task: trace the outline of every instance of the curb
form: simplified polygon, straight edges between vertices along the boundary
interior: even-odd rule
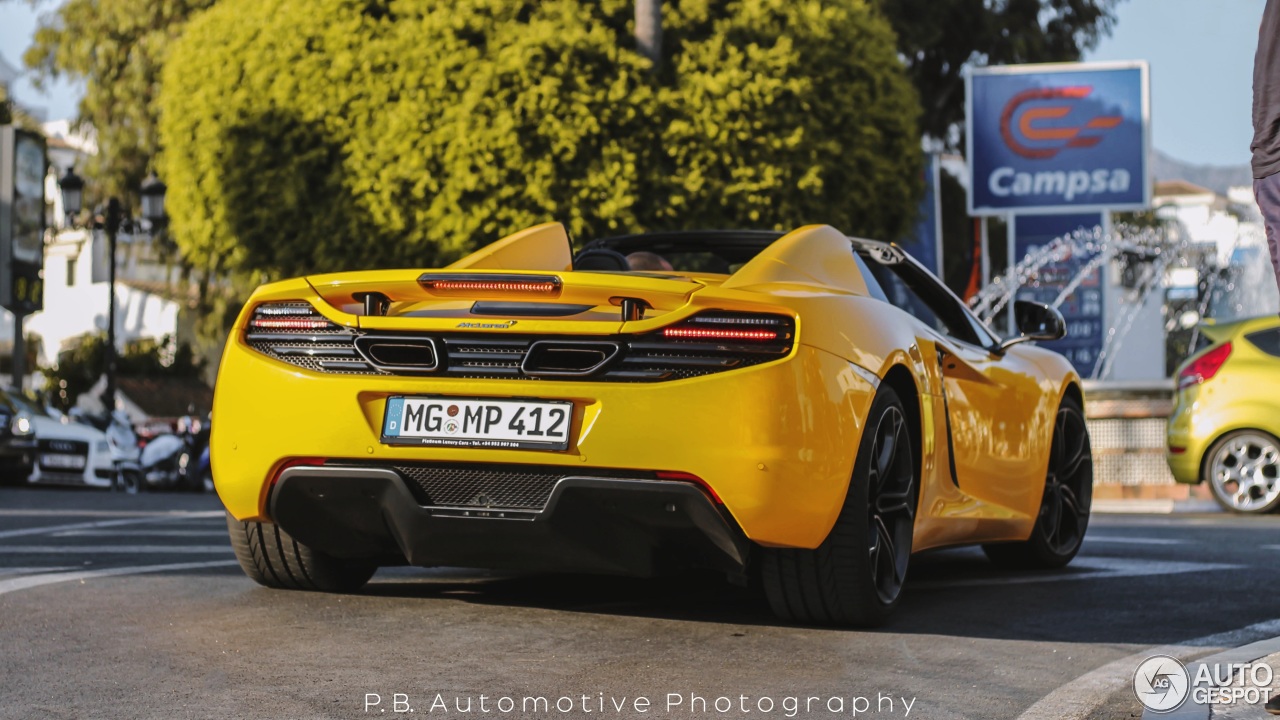
[[[1185,500],[1161,499],[1094,499],[1091,505],[1091,512],[1099,514],[1167,514],[1190,513],[1222,513],[1222,508],[1213,500],[1193,498]]]
[[[1280,652],[1280,635],[1222,652],[1185,664],[1190,677],[1195,677],[1199,666],[1204,665],[1240,663],[1249,663],[1267,658]],[[1208,720],[1213,716],[1216,705],[1202,705],[1188,697],[1185,703],[1172,711],[1165,713],[1157,713],[1144,708],[1141,720]],[[1249,706],[1246,711],[1250,717],[1268,718],[1272,717],[1260,706]],[[1231,713],[1238,717],[1240,713]],[[1225,706],[1234,709],[1235,706]]]

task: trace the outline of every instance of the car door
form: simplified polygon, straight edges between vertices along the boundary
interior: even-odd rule
[[[964,494],[1023,513],[1035,513],[1044,483],[1026,482],[1029,477],[1043,474],[1045,469],[1037,466],[1043,455],[1045,424],[1045,390],[1040,386],[1038,369],[1029,361],[1015,354],[997,352],[998,341],[934,276],[907,259],[881,266],[875,273],[890,301],[916,316],[932,331],[937,361],[943,381],[944,410],[953,467],[952,480]]]

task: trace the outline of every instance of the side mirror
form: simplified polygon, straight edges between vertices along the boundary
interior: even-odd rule
[[[1031,340],[1055,340],[1066,336],[1065,322],[1059,310],[1038,302],[1019,300],[1014,303],[1014,318],[1019,335],[1002,341],[1000,345],[1001,352],[1019,343]]]

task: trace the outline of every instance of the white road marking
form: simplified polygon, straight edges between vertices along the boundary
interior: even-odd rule
[[[1140,663],[1153,655],[1169,655],[1184,660],[1200,655],[1211,649],[1237,646],[1244,642],[1280,634],[1280,618],[1226,632],[1188,640],[1174,645],[1151,647],[1097,668],[1054,690],[1021,714],[1017,720],[1080,720],[1090,715],[1114,693],[1130,687],[1134,673]]]
[[[1086,534],[1085,539],[1086,542],[1094,542],[1120,544],[1153,545],[1167,545],[1186,544],[1187,540],[1175,539],[1114,536],[1102,536]]]
[[[76,566],[52,566],[30,567],[14,566],[16,567],[0,567],[0,576],[7,575],[20,575],[36,573],[44,573],[68,570],[72,569]]]
[[[79,554],[181,554],[204,553],[232,553],[229,543],[221,545],[6,545],[0,546],[0,554],[60,554],[64,555]]]
[[[53,533],[52,537],[112,537],[116,538],[129,537],[223,537],[228,535],[225,527],[221,529],[197,530],[177,530],[155,529],[123,530],[102,529],[84,530],[72,530]]]
[[[908,584],[911,589],[943,589],[961,587],[997,586],[1023,584],[1136,577],[1240,569],[1246,566],[1220,563],[1205,563],[1153,560],[1136,558],[1080,557],[1066,570],[1043,573],[1029,573],[997,577],[928,581]]]
[[[104,577],[211,568],[238,565],[234,559],[217,561],[140,566],[72,572],[40,574],[0,580],[0,595],[17,591],[51,584],[81,580],[89,580]]]
[[[64,517],[68,516],[91,517],[115,517],[119,518],[136,517],[157,517],[161,516],[176,517],[187,515],[215,515],[221,517],[224,513],[208,511],[191,511],[160,510],[154,511],[132,510],[111,511],[106,510],[70,509],[6,508],[1,508],[0,516],[29,517]]]
[[[0,531],[0,538],[22,537],[33,535],[51,534],[64,531],[113,527],[125,525],[168,522],[205,518],[224,517],[225,513],[218,511],[202,511],[183,513],[165,513],[161,515],[89,522],[84,522],[50,526],[43,526],[4,531]]]

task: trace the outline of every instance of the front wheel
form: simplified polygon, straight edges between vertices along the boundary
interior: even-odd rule
[[[1280,505],[1280,440],[1268,433],[1257,430],[1239,430],[1226,434],[1215,443],[1206,454],[1203,475],[1216,501],[1227,511],[1244,514],[1265,514],[1276,510]]]
[[[262,522],[242,522],[227,514],[227,522],[231,543],[238,561],[245,573],[258,584],[271,588],[305,590],[343,593],[356,591],[365,585],[377,569],[377,564],[366,561],[339,559],[311,548],[298,542],[274,524]]]
[[[1093,477],[1093,469],[1090,439],[1082,408],[1074,399],[1064,397],[1056,416],[1048,469],[1040,509],[1030,538],[1022,542],[983,545],[983,550],[994,563],[1007,567],[1051,569],[1067,566],[1079,551],[1086,531],[1090,514]]]
[[[782,619],[807,623],[868,626],[882,623],[896,606],[905,580],[911,551],[918,490],[918,477],[911,432],[903,404],[892,387],[882,384],[873,401],[859,446],[851,480],[840,514],[829,536],[814,550],[765,548],[762,554],[761,575],[770,607]]]
[[[145,481],[140,471],[131,469],[121,469],[116,472],[114,477],[113,490],[122,491],[128,494],[137,494],[142,491]]]

